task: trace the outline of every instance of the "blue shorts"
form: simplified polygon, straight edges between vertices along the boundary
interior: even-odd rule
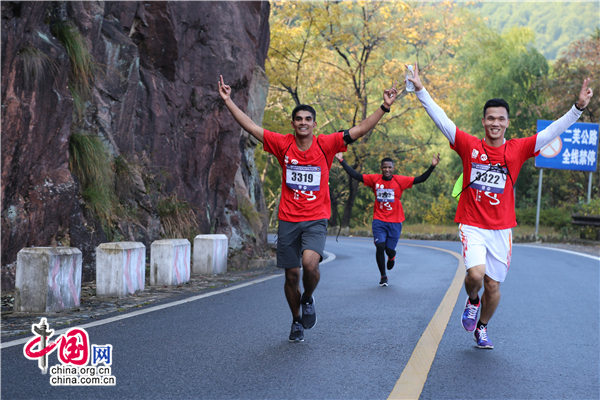
[[[401,234],[402,228],[402,223],[386,222],[374,219],[372,222],[372,229],[374,240],[374,244],[377,245],[378,243],[385,242],[387,248],[395,250]]]

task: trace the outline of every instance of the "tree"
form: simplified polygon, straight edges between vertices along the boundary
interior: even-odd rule
[[[571,108],[577,99],[582,83],[585,78],[591,77],[590,86],[595,93],[582,115],[581,122],[599,122],[600,92],[600,57],[600,29],[596,29],[595,33],[589,37],[578,40],[572,43],[563,57],[555,62],[550,78],[541,84],[540,88],[546,95],[546,101],[544,105],[548,111],[548,119],[555,119]],[[579,171],[548,170],[544,185],[544,191],[547,204],[560,205],[567,203],[582,203],[587,197],[588,176],[585,172]],[[597,174],[596,186],[592,190],[592,196],[598,198],[600,183],[600,174]]]
[[[481,123],[483,107],[486,101],[493,98],[501,98],[507,101],[510,107],[510,126],[507,132],[507,139],[530,136],[536,133],[537,120],[543,118],[544,112],[545,95],[539,84],[548,78],[549,67],[547,61],[533,46],[534,40],[534,33],[529,28],[512,28],[502,35],[485,26],[481,20],[472,23],[477,27],[456,56],[463,77],[456,77],[465,81],[464,89],[455,93],[454,101],[457,118],[455,122],[469,132],[482,138],[483,130]],[[538,172],[534,167],[534,162],[530,160],[524,164],[516,184],[516,207],[535,206]]]
[[[600,28],[597,28],[595,33],[587,38],[583,38],[572,43],[563,57],[556,61],[550,79],[546,81],[543,87],[547,92],[547,100],[545,105],[551,113],[557,114],[569,109],[578,97],[582,81],[586,78],[591,77],[590,86],[595,94],[600,94],[600,59]],[[581,117],[583,122],[599,122],[600,96],[594,95]]]
[[[432,90],[443,95],[450,89],[448,77],[452,71],[441,62],[454,54],[452,48],[460,41],[462,20],[451,1],[430,5],[399,2],[364,2],[277,2],[272,9],[271,21],[273,28],[267,71],[272,85],[265,117],[265,125],[274,129],[285,128],[292,108],[299,103],[313,104],[318,112],[319,132],[332,132],[346,129],[358,123],[381,105],[381,92],[397,78],[403,86],[404,64],[417,59],[430,80]],[[400,99],[395,103],[393,112],[384,118],[375,129],[377,135],[366,134],[360,142],[352,145],[346,159],[360,173],[368,163],[375,164],[386,154],[406,160],[419,155],[415,150],[432,143],[431,134],[412,133],[410,112],[419,106],[415,99]],[[343,175],[331,178],[331,197],[343,205],[342,226],[348,226],[358,193],[358,183]]]

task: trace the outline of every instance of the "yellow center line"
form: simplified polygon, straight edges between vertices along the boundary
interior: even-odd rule
[[[410,358],[401,375],[388,398],[389,399],[418,399],[422,391],[442,337],[454,308],[464,281],[465,273],[465,268],[463,259],[461,255],[455,252],[435,247],[411,244],[399,243],[403,245],[427,248],[442,251],[451,254],[460,261],[453,280],[437,310],[418,342]]]

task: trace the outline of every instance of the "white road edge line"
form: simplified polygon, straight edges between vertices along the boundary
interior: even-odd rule
[[[524,247],[537,248],[559,251],[576,255],[589,258],[600,261],[600,257],[593,256],[588,254],[572,251],[559,248],[542,246],[537,246],[521,244],[514,244],[515,246]]]
[[[195,296],[181,300],[152,307],[105,319],[80,325],[75,324],[63,329],[56,330],[54,334],[57,337],[62,334],[75,327],[82,328],[88,328],[102,325],[152,312],[161,310],[183,304],[220,294],[228,292],[255,284],[261,283],[274,278],[284,276],[284,274],[277,274],[222,289],[216,291]],[[1,343],[0,349],[3,349],[27,343],[31,339],[31,335],[27,337]],[[332,261],[336,258],[335,254],[325,251],[326,258],[319,265],[325,264]]]

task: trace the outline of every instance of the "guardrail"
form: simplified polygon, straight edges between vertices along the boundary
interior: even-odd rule
[[[596,240],[600,240],[600,215],[588,215],[576,213],[572,215],[572,219],[571,223],[574,225],[583,226],[587,226],[596,228]]]

